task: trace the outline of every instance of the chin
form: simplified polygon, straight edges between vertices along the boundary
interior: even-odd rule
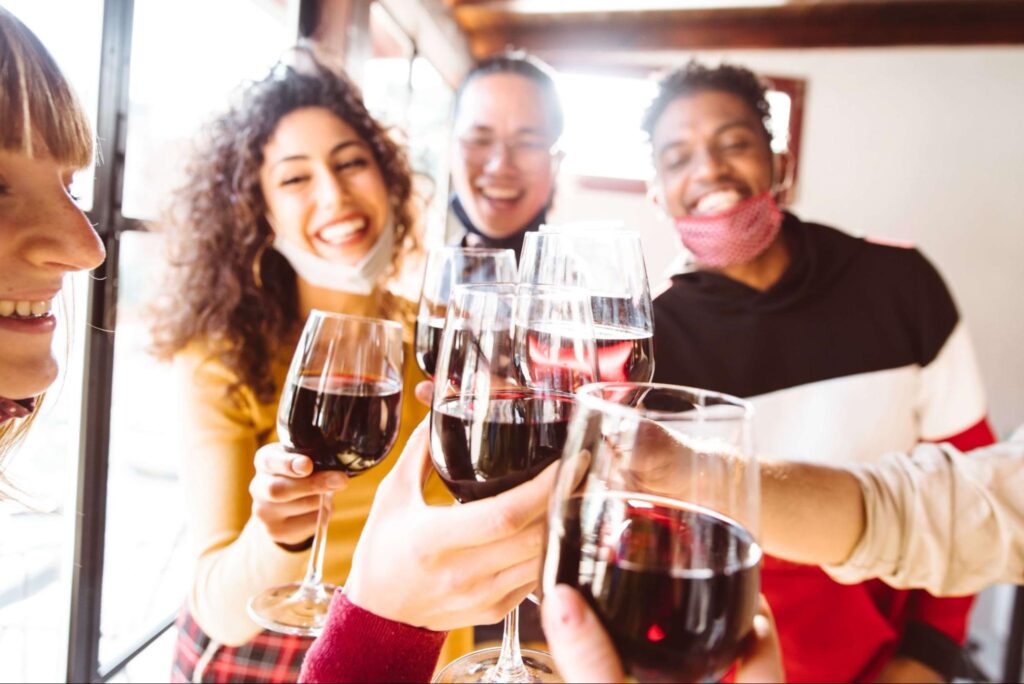
[[[13,358],[9,356],[0,359],[0,397],[17,400],[25,399],[37,396],[43,393],[53,384],[59,373],[59,366],[52,354],[48,349],[46,353],[32,356],[20,354]]]

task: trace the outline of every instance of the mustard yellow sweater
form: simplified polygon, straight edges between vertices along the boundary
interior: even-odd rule
[[[205,347],[195,344],[176,358],[180,378],[184,437],[182,475],[188,527],[196,550],[196,565],[188,603],[195,620],[211,638],[233,647],[250,641],[261,629],[247,617],[246,606],[251,596],[271,586],[299,580],[305,571],[309,552],[290,553],[277,546],[251,514],[252,501],[247,488],[255,473],[253,458],[258,447],[277,441],[276,416],[280,391],[287,372],[291,349],[285,350],[272,366],[278,394],[271,403],[261,403],[246,385],[229,396],[225,390],[237,380],[234,373],[211,357]],[[395,447],[384,462],[350,481],[348,487],[335,495],[333,513],[329,527],[324,574],[325,581],[342,586],[349,570],[353,551],[372,504],[377,485],[390,470],[415,426],[424,418],[429,410],[414,398],[414,386],[425,378],[416,366],[411,344],[406,343],[401,427]],[[453,633],[441,661],[472,648],[471,629]],[[436,475],[426,485],[427,500],[435,504],[453,501]],[[346,312],[374,316],[369,298],[354,298]],[[406,540],[396,539],[392,543],[401,544]]]

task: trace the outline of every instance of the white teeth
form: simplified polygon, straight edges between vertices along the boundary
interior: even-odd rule
[[[366,226],[366,220],[361,218],[334,224],[321,230],[317,235],[319,239],[325,242],[336,244],[343,242],[352,235],[361,230]]]
[[[515,189],[490,187],[486,187],[484,188],[480,188],[480,192],[486,197],[493,199],[504,200],[514,199],[520,195],[520,191]]]
[[[730,189],[726,190],[715,191],[701,197],[695,208],[696,212],[702,214],[721,212],[731,207],[743,199],[738,191]]]
[[[40,316],[50,313],[52,304],[52,300],[0,300],[0,316],[6,317],[15,316],[21,317]]]

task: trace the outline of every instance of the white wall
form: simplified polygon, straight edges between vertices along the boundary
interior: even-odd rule
[[[807,79],[800,177],[795,212],[805,219],[819,221],[855,233],[865,233],[914,242],[939,266],[972,330],[990,401],[990,414],[1001,437],[1024,420],[1024,47],[994,48],[917,48],[750,51],[699,55],[714,62],[722,57],[765,73]],[[561,183],[554,219],[618,218],[642,231],[651,279],[658,282],[660,273],[679,248],[670,228],[659,220],[641,194],[586,192],[567,178]],[[690,54],[638,56],[643,63],[681,64]]]

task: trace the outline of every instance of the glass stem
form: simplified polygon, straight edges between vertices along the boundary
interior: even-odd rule
[[[303,580],[301,591],[307,592],[320,590],[322,582],[323,568],[326,547],[327,529],[330,517],[327,510],[327,494],[321,494],[316,529],[314,536],[306,574]]]
[[[488,681],[495,682],[528,682],[533,681],[523,661],[520,649],[520,644],[518,622],[519,609],[517,607],[505,616],[502,646],[498,661],[491,672]]]

